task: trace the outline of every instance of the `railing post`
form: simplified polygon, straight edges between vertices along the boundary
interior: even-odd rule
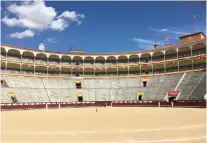
[[[158,101],[158,107],[160,107],[160,101]]]
[[[59,110],[61,106],[59,102]]]
[[[46,109],[48,109],[48,104],[46,102]]]
[[[173,109],[174,104],[173,106],[173,101],[171,101],[171,106]]]

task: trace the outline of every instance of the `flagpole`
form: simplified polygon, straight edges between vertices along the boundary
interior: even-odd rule
[[[196,20],[196,16],[194,14],[194,25],[196,30],[196,34],[197,33]]]

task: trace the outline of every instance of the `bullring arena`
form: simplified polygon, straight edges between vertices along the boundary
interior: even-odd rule
[[[170,142],[189,143],[205,143],[206,139],[205,130],[205,110],[203,109],[164,108],[138,107],[111,107],[104,108],[99,108],[97,113],[95,108],[71,108],[59,109],[37,110],[2,112],[2,141],[6,143],[37,143],[35,142],[44,143],[100,143],[104,142],[111,143],[126,143],[130,142],[139,143],[153,143]]]
[[[113,143],[202,143],[206,142],[206,112],[205,114],[206,103],[204,96],[206,92],[206,36],[200,32],[180,37],[180,43],[176,45],[168,45],[161,47],[155,44],[152,50],[123,53],[109,53],[105,54],[97,53],[86,53],[80,50],[75,51],[71,49],[69,53],[60,53],[43,50],[44,46],[41,42],[39,50],[12,46],[4,44],[1,47],[1,139],[3,143]]]

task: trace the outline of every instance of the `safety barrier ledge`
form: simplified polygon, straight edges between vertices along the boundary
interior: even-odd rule
[[[192,101],[187,101],[183,100],[181,101],[166,102],[164,101],[120,101],[110,102],[112,101],[106,102],[64,102],[45,103],[32,103],[6,104],[1,104],[1,110],[16,110],[35,109],[46,109],[57,108],[76,107],[105,107],[109,106],[114,107],[170,107],[189,108],[206,108],[206,101],[202,100],[203,101],[196,101],[198,100]]]

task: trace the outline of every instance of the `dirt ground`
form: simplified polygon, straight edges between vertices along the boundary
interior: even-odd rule
[[[166,143],[206,143],[205,120],[205,109],[195,109],[173,108],[159,108],[127,107],[107,107],[105,108],[98,108],[98,112],[96,112],[96,108],[76,108],[32,110],[18,111],[7,111],[1,112],[2,125],[1,129],[2,143]]]

